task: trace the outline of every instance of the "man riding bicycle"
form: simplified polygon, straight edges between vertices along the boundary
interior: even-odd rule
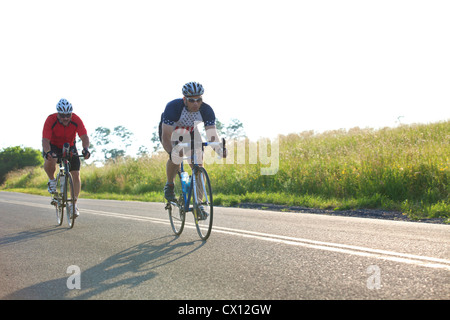
[[[169,102],[161,116],[161,120],[159,126],[159,138],[165,151],[169,154],[169,158],[166,164],[166,170],[167,182],[164,188],[164,192],[165,198],[169,201],[175,201],[174,186],[174,179],[177,173],[180,169],[180,164],[172,159],[172,153],[175,143],[179,141],[179,137],[186,136],[186,133],[192,137],[201,137],[197,126],[202,122],[204,123],[206,134],[208,141],[220,141],[215,124],[215,114],[211,106],[203,102],[202,96],[204,92],[204,88],[200,83],[194,82],[189,82],[184,85],[182,89],[183,97]],[[222,152],[221,148],[214,149],[218,155],[222,157],[226,157],[226,152]]]
[[[44,169],[49,178],[48,186],[48,190],[51,194],[56,192],[56,186],[57,182],[55,178],[55,174],[57,161],[57,156],[62,154],[62,150],[64,143],[68,142],[70,145],[70,153],[77,156],[78,152],[75,143],[76,134],[78,134],[82,142],[83,149],[82,153],[85,159],[89,159],[91,153],[88,151],[89,143],[89,138],[85,127],[82,121],[77,115],[73,113],[73,108],[70,102],[65,99],[61,99],[56,106],[57,112],[48,116],[44,124],[42,144],[43,148],[44,164]],[[71,157],[70,164],[70,170],[72,177],[74,186],[75,208],[70,208],[76,217],[80,216],[76,202],[81,189],[80,170],[80,161],[79,157]]]

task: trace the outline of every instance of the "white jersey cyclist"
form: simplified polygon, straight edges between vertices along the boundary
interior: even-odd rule
[[[174,126],[174,129],[183,128],[191,132],[193,131],[196,124],[203,122],[205,126],[211,126],[215,125],[215,114],[211,106],[203,102],[199,110],[194,112],[190,112],[184,102],[182,98],[176,99],[168,103],[161,117],[161,122],[168,125]]]
[[[175,196],[173,192],[175,176],[179,169],[179,163],[173,163],[171,155],[174,143],[184,134],[190,133],[191,137],[201,137],[196,133],[199,132],[198,124],[203,123],[205,127],[206,135],[208,141],[220,141],[215,125],[216,121],[215,114],[211,106],[203,102],[202,97],[204,90],[202,85],[196,82],[189,82],[184,85],[182,91],[184,97],[170,101],[166,106],[164,111],[161,116],[161,120],[159,126],[159,137],[165,151],[169,154],[169,158],[166,167],[167,182],[164,188],[165,198],[170,201],[174,199]],[[221,157],[226,157],[221,149],[216,151]],[[177,132],[173,138],[175,131]],[[175,142],[171,140],[175,138]]]

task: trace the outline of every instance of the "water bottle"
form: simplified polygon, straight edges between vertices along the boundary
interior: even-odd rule
[[[190,177],[188,174],[188,178],[186,182],[186,192],[188,192],[190,187]]]
[[[189,175],[188,173],[183,171],[181,174],[182,188],[183,192],[186,193],[188,192],[189,188]]]

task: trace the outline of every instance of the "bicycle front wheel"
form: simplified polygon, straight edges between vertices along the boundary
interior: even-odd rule
[[[75,220],[75,199],[73,183],[72,176],[70,172],[66,175],[64,191],[65,206],[66,208],[66,214],[69,228],[73,228]]]
[[[56,192],[52,194],[52,203],[55,207],[56,211],[57,225],[61,227],[63,220],[63,214],[64,208],[62,205],[62,194],[58,192],[60,191],[58,190],[62,190],[61,185],[61,179],[59,174],[58,173],[57,179]]]
[[[206,171],[203,167],[198,167],[194,176],[193,183],[194,207],[194,216],[197,232],[202,240],[207,240],[211,233],[213,221],[213,199],[212,190],[210,182],[208,175]]]
[[[166,207],[169,213],[169,217],[172,229],[175,235],[180,235],[184,229],[185,221],[184,197],[182,191],[181,178],[180,173],[178,173],[174,180],[174,187],[175,201],[171,201],[167,203]]]

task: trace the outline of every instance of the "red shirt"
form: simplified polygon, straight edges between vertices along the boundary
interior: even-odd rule
[[[50,115],[45,122],[43,130],[43,138],[49,139],[51,144],[61,149],[66,142],[70,143],[70,146],[73,146],[75,142],[76,134],[80,137],[88,133],[81,119],[74,113],[72,113],[72,118],[67,127],[62,125],[57,118],[57,113],[53,113],[55,114]]]

